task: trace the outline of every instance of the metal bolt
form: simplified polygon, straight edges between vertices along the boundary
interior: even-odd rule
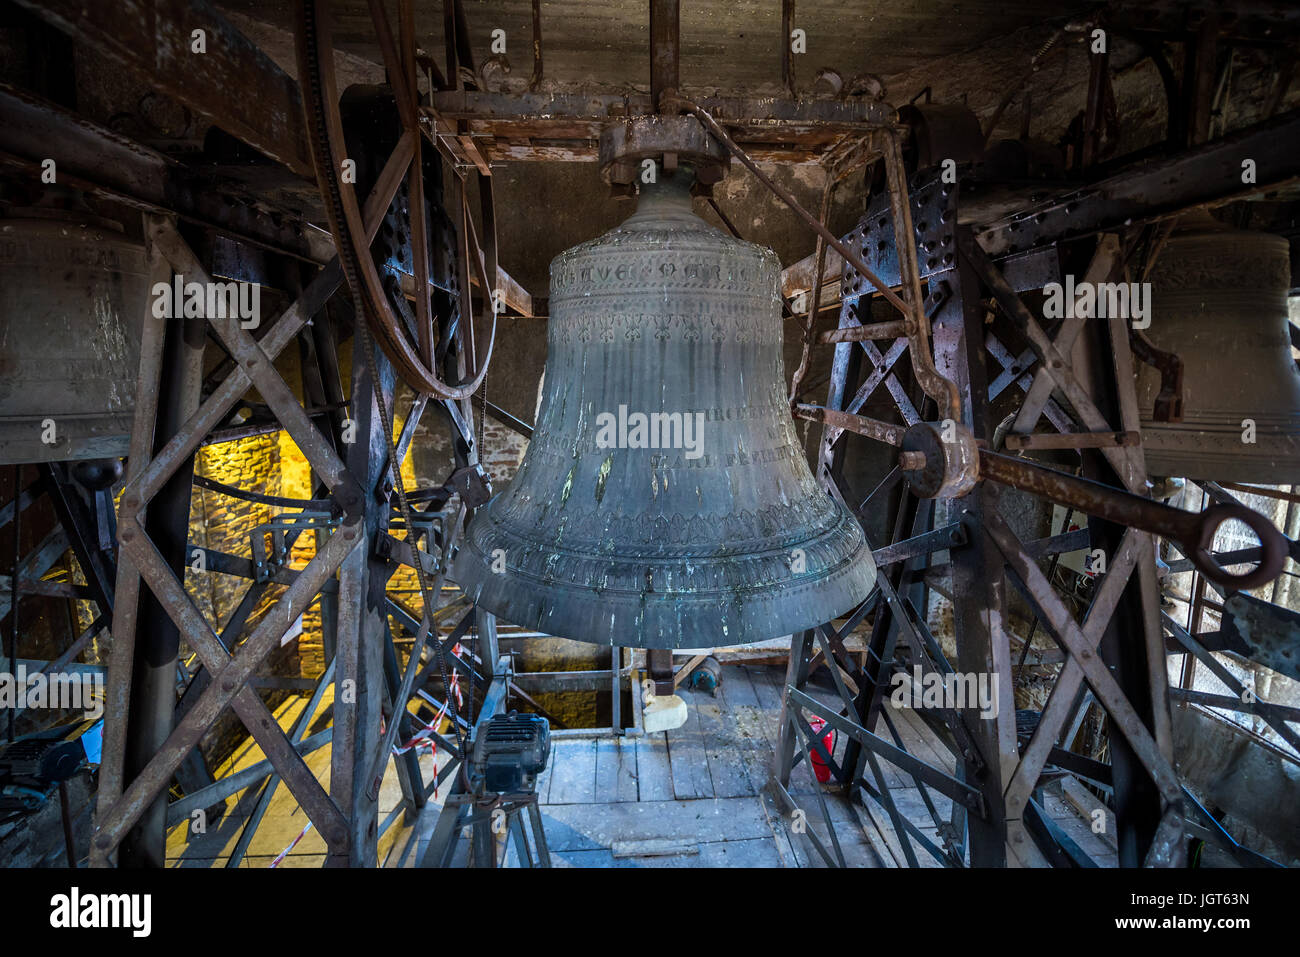
[[[899,467],[905,470],[918,470],[924,468],[927,462],[926,454],[922,451],[902,451],[899,457]]]

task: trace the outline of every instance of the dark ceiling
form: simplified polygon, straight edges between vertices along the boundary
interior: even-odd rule
[[[807,53],[795,58],[797,87],[806,90],[821,67],[835,68],[846,80],[865,71],[885,76],[915,68],[926,61],[980,46],[1028,25],[1061,20],[1095,5],[1085,3],[997,0],[856,2],[841,0],[797,0],[795,26],[807,32]],[[681,4],[682,86],[688,89],[716,88],[723,92],[777,93],[781,79],[781,0],[688,1]],[[644,0],[546,0],[541,7],[545,77],[558,83],[591,85],[619,89],[648,86],[648,3]],[[473,46],[479,61],[490,55],[490,38],[495,29],[505,30],[511,80],[527,79],[532,67],[532,5],[530,0],[463,0]],[[378,58],[367,0],[336,0],[332,4],[336,46],[376,62]],[[221,8],[291,31],[294,5],[290,0],[221,0]],[[416,23],[421,45],[442,62],[442,3],[417,2]],[[396,23],[396,3],[389,0],[390,21]]]

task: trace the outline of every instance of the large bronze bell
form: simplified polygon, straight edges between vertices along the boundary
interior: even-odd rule
[[[1300,374],[1292,357],[1288,330],[1287,293],[1290,281],[1288,240],[1274,234],[1233,229],[1202,213],[1185,217],[1167,240],[1150,274],[1152,315],[1147,335],[1158,348],[1177,354],[1183,362],[1184,407],[1182,423],[1159,423],[1150,419],[1160,375],[1147,365],[1140,366],[1138,383],[1147,470],[1151,475],[1288,485],[1300,478]]]
[[[772,251],[727,236],[692,214],[690,169],[685,166],[642,188],[637,211],[615,230],[560,254],[551,265],[550,317],[544,391],[536,431],[513,482],[474,515],[451,574],[482,607],[514,623],[553,635],[596,643],[645,648],[713,647],[772,638],[830,620],[862,602],[874,582],[875,567],[858,521],[813,480],[792,425],[784,387],[778,290],[780,265]]]

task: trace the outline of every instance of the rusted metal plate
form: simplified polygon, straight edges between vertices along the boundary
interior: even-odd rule
[[[982,248],[994,259],[1010,252],[1021,251],[1103,231],[1175,216],[1196,205],[1226,202],[1295,185],[1300,176],[1300,111],[1293,111],[1169,158],[1134,164],[1097,183],[1051,197],[979,229],[976,235]],[[1243,158],[1256,161],[1253,183],[1243,184]]]
[[[1225,602],[1223,632],[1248,649],[1247,656],[1256,662],[1300,681],[1300,613],[1253,597],[1243,592],[1237,592]]]

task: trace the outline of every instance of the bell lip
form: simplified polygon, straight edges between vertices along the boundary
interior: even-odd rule
[[[489,570],[492,561],[466,538],[451,565],[450,576],[474,602],[505,621],[556,636],[598,645],[659,649],[722,647],[752,643],[795,633],[847,614],[868,597],[876,581],[877,568],[865,538],[857,550],[822,576],[782,585],[758,584],[734,600],[720,600],[716,592],[694,598],[678,593],[671,598],[646,602],[598,595],[591,589],[543,583]]]

